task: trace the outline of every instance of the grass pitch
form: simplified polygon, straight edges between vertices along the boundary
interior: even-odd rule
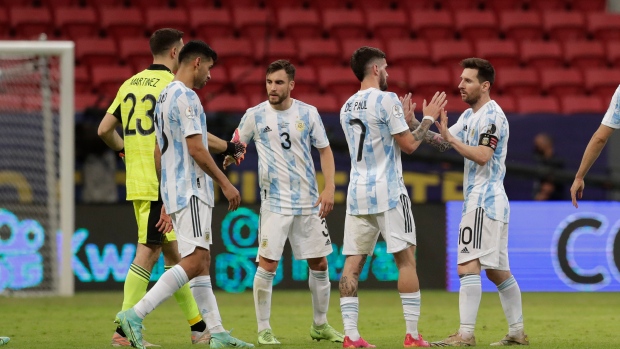
[[[71,298],[0,298],[0,336],[12,337],[7,349],[44,348],[48,349],[83,348],[110,348],[109,342],[115,327],[113,319],[122,301],[122,292],[99,293],[80,293]],[[524,293],[523,297],[525,324],[532,348],[620,348],[620,339],[616,336],[620,327],[620,295],[616,293]],[[366,291],[362,289],[359,294],[360,300],[359,330],[365,339],[381,348],[402,348],[405,326],[398,291]],[[339,344],[311,341],[308,331],[312,321],[311,297],[309,291],[286,291],[276,289],[274,293],[271,325],[277,338],[282,342],[281,348],[341,348]],[[422,312],[419,328],[425,339],[432,341],[441,339],[458,329],[458,294],[441,291],[422,291]],[[181,311],[172,297],[145,319],[145,339],[169,349],[196,348],[190,344],[190,333]],[[252,293],[234,294],[215,292],[226,329],[234,328],[233,335],[256,344],[256,325]],[[497,293],[484,293],[478,317],[476,336],[479,347],[488,347],[489,343],[501,339],[508,330]],[[338,293],[334,292],[331,297],[331,303],[328,320],[336,329],[342,330]]]

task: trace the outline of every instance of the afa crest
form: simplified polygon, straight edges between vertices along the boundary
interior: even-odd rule
[[[296,124],[296,129],[301,132],[302,131],[306,128],[305,122],[301,120],[297,120],[295,126]]]

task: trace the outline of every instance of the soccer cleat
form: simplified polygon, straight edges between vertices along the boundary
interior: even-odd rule
[[[121,327],[123,331],[126,335],[133,347],[140,349],[144,349],[145,347],[142,336],[142,320],[136,313],[133,308],[127,309],[129,310],[119,312],[116,317],[115,322]]]
[[[494,346],[502,346],[523,345],[529,345],[529,341],[527,335],[523,333],[522,332],[520,336],[511,336],[507,334],[503,339],[498,342],[492,343],[489,345]]]
[[[191,334],[191,340],[192,344],[209,344],[211,338],[210,333],[208,329],[203,330],[205,331],[200,332],[196,331],[192,331]]]
[[[0,346],[7,345],[10,340],[10,338],[8,337],[0,337]]]
[[[327,340],[336,343],[343,343],[344,339],[344,335],[336,330],[331,326],[327,323],[319,326],[312,325],[310,329],[310,334],[311,338],[318,341],[323,340]]]
[[[459,331],[451,335],[445,339],[441,341],[429,343],[431,347],[436,347],[457,346],[476,346],[475,335],[468,339],[463,339]]]
[[[416,339],[415,340],[411,334],[406,334],[403,345],[405,348],[416,347],[430,347],[430,344],[422,338],[421,334],[418,334],[418,338]]]
[[[261,345],[278,345],[282,343],[278,341],[273,334],[271,329],[266,329],[261,331],[260,331],[258,335],[258,343]]]
[[[225,331],[227,332],[213,333],[211,334],[210,347],[211,349],[228,348],[254,348],[254,345],[250,343],[247,343],[231,336],[229,331]]]
[[[124,347],[122,346],[130,347],[132,346],[130,342],[127,338],[122,336],[116,332],[115,332],[112,338],[111,342],[111,346],[118,347]],[[143,339],[142,342],[144,347],[160,347],[159,345],[153,344]]]
[[[345,336],[343,342],[343,348],[376,348],[376,346],[368,343],[364,339],[360,337],[357,341],[353,341],[347,336]]]

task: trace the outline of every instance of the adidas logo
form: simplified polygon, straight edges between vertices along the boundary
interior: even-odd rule
[[[466,248],[468,247],[464,247],[460,252],[461,253],[469,253],[468,249]]]
[[[330,238],[329,240],[328,238],[325,244],[325,246],[327,246],[331,244]]]
[[[262,132],[264,133],[272,131],[270,127],[268,126],[266,126],[263,130]]]

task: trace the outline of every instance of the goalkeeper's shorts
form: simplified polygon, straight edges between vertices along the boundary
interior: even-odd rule
[[[163,203],[162,201],[133,200],[133,204],[138,228],[138,243],[143,244],[148,244],[161,245],[161,244],[176,240],[176,236],[174,230],[166,234],[162,234],[156,227],[156,225],[159,220]]]

